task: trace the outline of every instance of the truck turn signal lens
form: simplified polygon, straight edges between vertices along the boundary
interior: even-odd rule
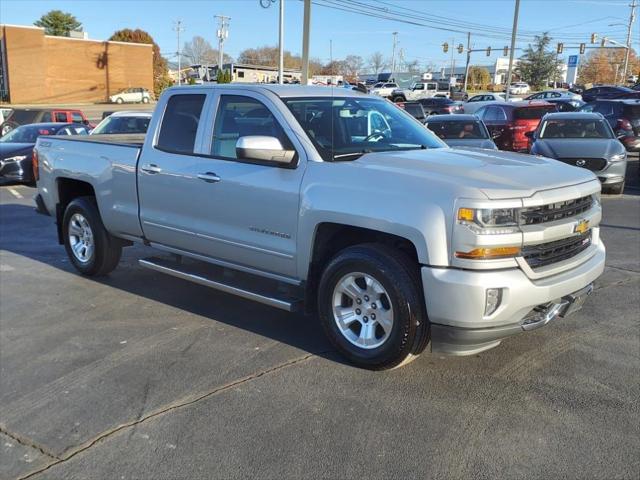
[[[474,218],[475,211],[473,209],[467,208],[460,208],[458,211],[458,220],[473,222]]]
[[[491,248],[477,248],[469,252],[456,252],[455,255],[457,258],[468,259],[477,259],[481,260],[486,259],[496,259],[516,256],[520,254],[520,247],[495,247]]]

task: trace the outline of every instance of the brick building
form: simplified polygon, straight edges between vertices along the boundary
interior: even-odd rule
[[[152,45],[107,41],[102,41],[45,35],[43,28],[26,26],[0,25],[0,99],[14,104],[37,103],[99,102],[108,100],[108,96],[128,87],[144,87],[153,92]]]

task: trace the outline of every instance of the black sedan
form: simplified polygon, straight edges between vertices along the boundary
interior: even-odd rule
[[[17,182],[31,184],[35,181],[32,168],[32,158],[34,146],[38,137],[44,135],[87,135],[91,127],[76,123],[38,123],[20,126],[12,130],[0,139],[0,183]]]
[[[607,85],[601,85],[585,90],[582,94],[582,98],[586,103],[591,102],[597,99],[610,99],[619,97],[619,96],[627,93],[631,93],[634,91],[631,89],[623,86]]]
[[[558,111],[561,112],[572,112],[577,110],[584,105],[586,105],[584,101],[573,98],[549,98],[544,101],[555,104]]]

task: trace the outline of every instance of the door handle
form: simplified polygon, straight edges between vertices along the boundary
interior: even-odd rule
[[[216,183],[218,182],[222,179],[214,173],[212,172],[205,172],[207,173],[198,174],[197,177],[202,180],[208,183]]]
[[[161,168],[154,164],[149,164],[142,167],[141,166],[141,170],[147,173],[154,174],[159,173],[163,170]]]

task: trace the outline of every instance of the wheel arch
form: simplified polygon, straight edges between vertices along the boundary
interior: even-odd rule
[[[316,225],[309,251],[307,268],[300,277],[305,279],[305,304],[307,312],[314,311],[316,303],[315,298],[320,277],[326,263],[340,251],[350,246],[369,243],[383,244],[397,249],[405,253],[409,259],[415,263],[417,268],[423,262],[420,247],[416,247],[416,242],[410,238],[385,231],[381,229],[369,228],[365,226],[326,221]]]
[[[89,182],[65,177],[60,177],[56,179],[56,191],[57,195],[56,212],[56,220],[58,239],[59,244],[64,244],[62,228],[64,213],[68,205],[77,198],[88,196],[96,197],[95,189]]]

